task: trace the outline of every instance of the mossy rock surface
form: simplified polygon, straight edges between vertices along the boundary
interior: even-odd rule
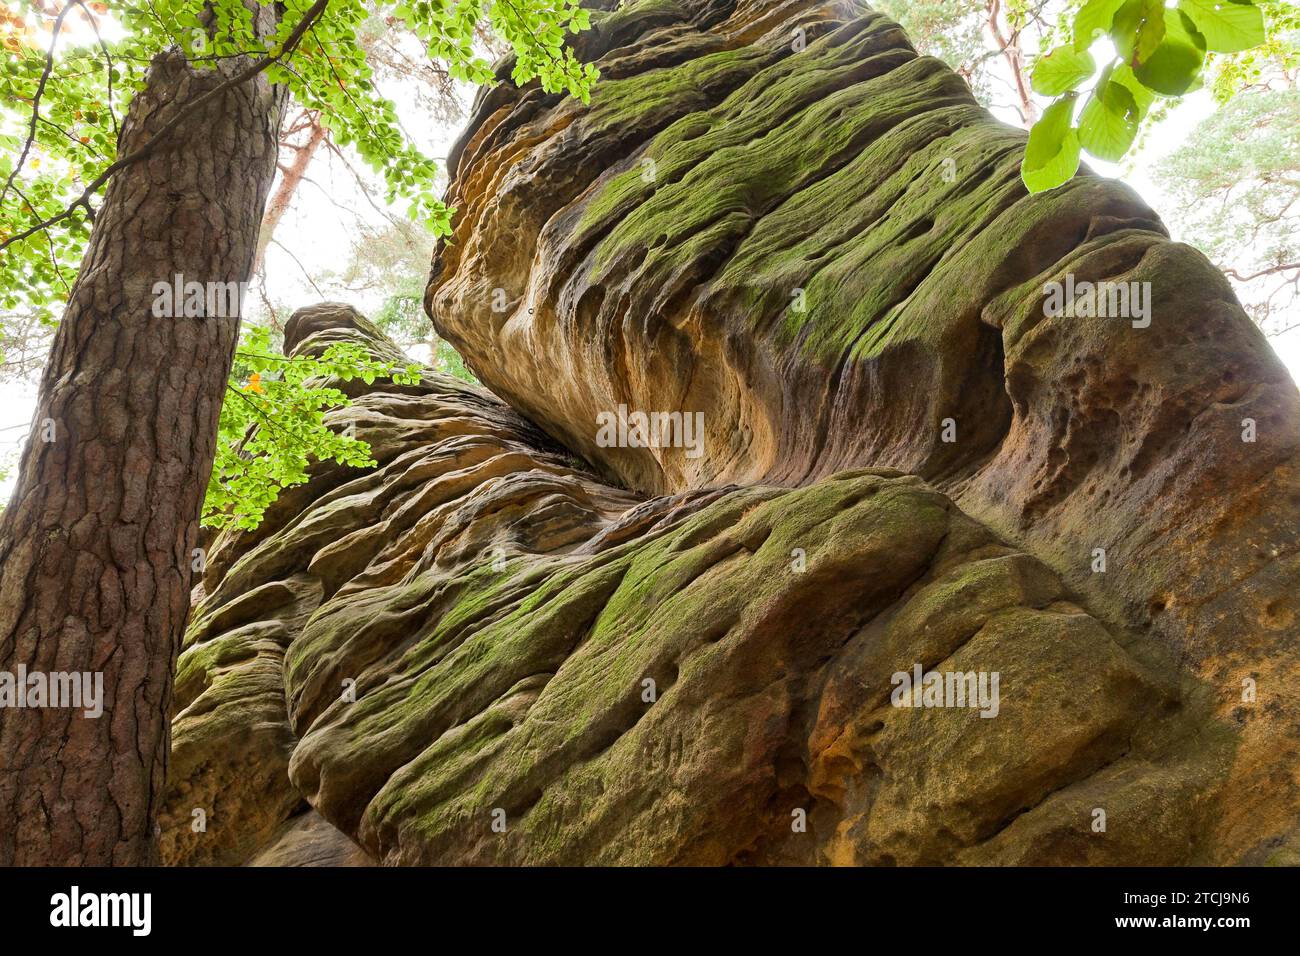
[[[280,502],[262,529],[221,536],[180,662],[173,768],[163,839],[170,863],[385,864],[1160,863],[1214,860],[1203,814],[1172,814],[1169,796],[1213,794],[1231,762],[1238,737],[1213,716],[1202,689],[1177,677],[1170,661],[1085,611],[1048,566],[1000,540],[923,479],[890,469],[854,469],[796,489],[758,483],[642,500],[566,463],[529,424],[493,397],[432,374],[417,389],[376,382],[345,413],[374,447],[379,466],[343,476],[323,469],[300,498]],[[927,672],[999,676],[997,696],[949,707],[895,707],[895,678],[919,665]],[[374,331],[341,315],[297,346],[343,337],[373,343]],[[1095,838],[1084,803],[1124,807],[1109,837]],[[205,808],[206,830],[193,831],[192,808]]]
[[[890,20],[850,1],[644,0],[605,10],[575,45],[604,75],[590,103],[502,83],[484,90],[450,161],[456,233],[436,251],[425,301],[439,334],[454,342],[491,392],[431,374],[417,387],[353,385],[354,404],[331,417],[372,444],[375,469],[322,468],[279,499],[258,531],[223,535],[213,546],[180,666],[164,844],[170,862],[596,863],[1071,864],[1288,863],[1300,828],[1300,395],[1213,265],[1177,242],[1130,188],[1085,170],[1064,188],[1030,198],[1017,177],[1025,135],[993,120],[941,62],[918,55]],[[894,678],[914,669],[999,678],[999,706],[895,707]],[[619,409],[704,415],[699,446],[636,447],[599,441],[599,417]],[[1048,314],[1044,290],[1065,279],[1130,283],[1150,293],[1144,315],[1106,318]],[[285,333],[294,351],[352,338],[389,357],[396,348],[345,305],[302,309]],[[209,807],[207,832],[191,831],[193,808]]]

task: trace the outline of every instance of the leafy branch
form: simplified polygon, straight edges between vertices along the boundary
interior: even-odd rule
[[[264,56],[234,76],[197,97],[176,113],[144,144],[133,152],[116,160],[87,185],[79,196],[61,211],[0,242],[0,251],[11,245],[46,229],[70,217],[79,206],[85,209],[88,217],[93,220],[94,214],[89,201],[116,173],[151,156],[174,130],[209,102],[250,80],[284,57],[292,53],[313,21],[323,12],[330,0],[316,0],[277,51]],[[34,137],[39,108],[39,90],[37,100],[33,107],[32,130],[28,145]],[[22,163],[22,159],[10,173],[10,178],[17,175]],[[60,18],[78,1],[72,0],[60,14]],[[48,60],[52,63],[53,40]]]
[[[333,343],[319,355],[284,356],[273,349],[270,330],[254,327],[246,332],[237,351],[228,394],[237,399],[224,401],[220,415],[218,448],[201,518],[203,526],[254,528],[282,489],[307,481],[312,463],[330,461],[353,467],[374,467],[369,444],[349,434],[336,432],[325,424],[326,413],[349,405],[349,397],[330,383],[361,379],[368,384],[385,377],[399,384],[417,384],[422,376],[418,365],[377,360],[358,343]]]
[[[1202,74],[1208,53],[1238,53],[1265,43],[1266,35],[1264,12],[1251,0],[1178,0],[1177,7],[1166,7],[1163,0],[1087,0],[1074,17],[1072,41],[1058,46],[1037,61],[1031,75],[1032,88],[1037,94],[1057,97],[1032,128],[1022,165],[1022,178],[1031,193],[1056,188],[1074,177],[1083,150],[1100,159],[1116,162],[1127,153],[1157,98],[1178,98],[1202,86]],[[1079,111],[1080,88],[1097,73],[1098,63],[1091,50],[1104,38],[1112,42],[1116,54],[1104,65]]]

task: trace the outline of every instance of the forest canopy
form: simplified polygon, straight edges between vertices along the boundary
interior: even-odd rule
[[[404,133],[394,105],[375,80],[384,63],[378,37],[398,30],[451,80],[481,85],[495,76],[485,54],[502,48],[512,53],[511,80],[588,99],[596,70],[579,62],[564,38],[590,26],[589,13],[574,0],[367,3],[362,0],[287,0],[271,32],[260,34],[255,25],[258,7],[235,0],[150,0],[146,3],[26,0],[0,8],[3,31],[3,122],[0,137],[0,307],[7,317],[4,338],[23,342],[54,326],[75,280],[105,186],[118,171],[146,159],[168,129],[133,153],[119,154],[121,129],[131,100],[147,84],[149,66],[168,51],[180,51],[196,70],[243,58],[249,64],[222,86],[244,83],[260,73],[285,91],[295,109],[307,113],[336,149],[347,150],[383,180],[383,202],[433,235],[446,235],[453,212],[435,194],[437,167]],[[254,526],[279,489],[303,481],[312,460],[361,466],[370,460],[365,442],[332,433],[323,423],[323,412],[346,403],[346,396],[321,378],[352,379],[386,375],[413,376],[412,368],[385,367],[337,348],[317,361],[277,362],[267,330],[246,327],[223,406],[217,460],[204,509],[204,524]]]

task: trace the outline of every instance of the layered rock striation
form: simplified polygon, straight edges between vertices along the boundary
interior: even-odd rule
[[[603,72],[590,104],[503,82],[483,91],[451,161],[457,232],[437,250],[425,301],[438,331],[456,345],[491,393],[430,373],[419,386],[350,385],[355,404],[332,414],[373,446],[376,469],[324,468],[280,498],[259,530],[221,535],[211,555],[180,664],[164,854],[174,863],[613,864],[1253,863],[1294,861],[1300,830],[1300,607],[1299,401],[1295,387],[1214,268],[1194,249],[1170,241],[1157,216],[1123,185],[1085,172],[1060,190],[1030,198],[1017,178],[1025,136],[990,119],[946,66],[916,53],[893,22],[854,3],[645,1],[598,13],[576,47]],[[395,347],[346,306],[303,309],[286,330],[290,352],[355,338],[382,357]],[[659,447],[602,437],[601,422],[626,412],[702,414],[702,441]],[[983,699],[952,706],[899,706],[899,674],[972,674]],[[1125,315],[1054,314],[1046,290],[1104,281],[1126,290]]]

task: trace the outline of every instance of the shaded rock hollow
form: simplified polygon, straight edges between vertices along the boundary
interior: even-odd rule
[[[1231,863],[1293,860],[1300,807],[1298,780],[1296,387],[1204,256],[1169,240],[1156,215],[1123,185],[1084,173],[1059,191],[1029,198],[1017,180],[1024,135],[991,120],[946,66],[916,53],[891,21],[854,4],[643,2],[596,14],[577,47],[603,71],[591,105],[504,83],[483,91],[451,160],[457,233],[436,252],[425,304],[493,394],[430,373],[420,386],[364,386],[334,419],[372,444],[377,469],[325,468],[280,499],[259,531],[223,534],[214,545],[180,663],[164,853],[171,863]],[[1043,285],[1065,277],[1151,283],[1151,323],[1044,316]],[[922,668],[1000,674],[1000,711],[891,707],[891,675]],[[618,408],[704,413],[704,448],[606,448],[597,443],[597,415]],[[285,347],[305,351],[348,336],[385,355],[395,348],[347,307],[321,305],[295,315]]]

